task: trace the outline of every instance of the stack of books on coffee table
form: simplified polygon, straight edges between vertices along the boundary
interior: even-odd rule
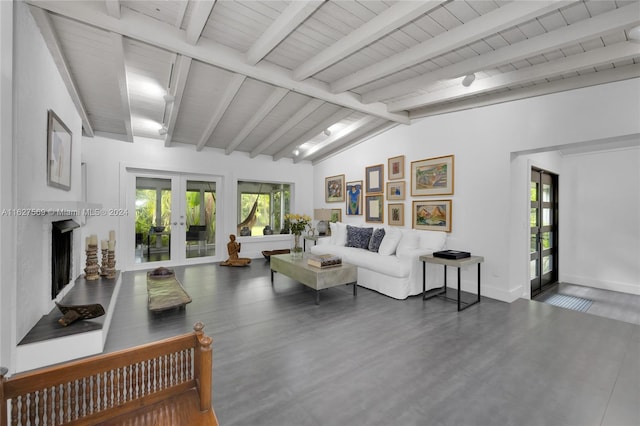
[[[307,260],[308,265],[320,268],[323,268],[339,266],[342,264],[342,259],[338,256],[330,254],[322,254],[320,255],[310,255]]]

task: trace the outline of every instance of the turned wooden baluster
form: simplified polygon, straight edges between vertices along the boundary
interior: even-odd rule
[[[197,340],[197,346],[194,352],[197,354],[196,365],[199,374],[196,376],[199,388],[200,402],[200,409],[203,411],[211,410],[211,394],[212,372],[212,339],[208,336],[204,335],[203,331],[204,327],[203,323],[198,322],[194,327]]]
[[[139,399],[143,394],[143,390],[142,373],[144,366],[145,362],[143,361],[137,365],[137,372],[136,385],[137,391],[136,395]]]

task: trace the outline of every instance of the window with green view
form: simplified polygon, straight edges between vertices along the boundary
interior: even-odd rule
[[[284,216],[290,212],[290,185],[281,183],[238,181],[238,234],[243,235],[249,231],[251,236],[260,236],[264,235],[264,230],[267,226],[271,229],[273,234],[281,233],[284,223]]]

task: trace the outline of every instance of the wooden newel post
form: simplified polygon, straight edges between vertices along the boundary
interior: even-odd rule
[[[5,377],[9,369],[0,366],[0,422],[0,426],[6,426],[8,421],[7,416],[7,403],[4,396],[4,391]]]
[[[198,385],[199,386],[200,404],[201,411],[210,411],[212,406],[211,401],[212,369],[212,339],[204,334],[203,330],[204,325],[198,321],[194,326],[197,341],[197,345],[194,356],[195,358],[195,363],[194,367]]]

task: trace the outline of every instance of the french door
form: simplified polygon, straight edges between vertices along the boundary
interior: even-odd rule
[[[531,297],[535,296],[543,291],[548,287],[558,281],[558,176],[537,168],[531,168],[530,201],[531,206],[530,215],[531,242],[530,249],[530,263]]]
[[[128,227],[135,238],[135,246],[129,257],[132,269],[156,267],[216,260],[218,243],[216,230],[217,218],[217,189],[220,181],[214,176],[205,176],[182,174],[151,173],[140,170],[131,171],[131,183],[135,189],[128,198],[128,203],[136,213]]]

